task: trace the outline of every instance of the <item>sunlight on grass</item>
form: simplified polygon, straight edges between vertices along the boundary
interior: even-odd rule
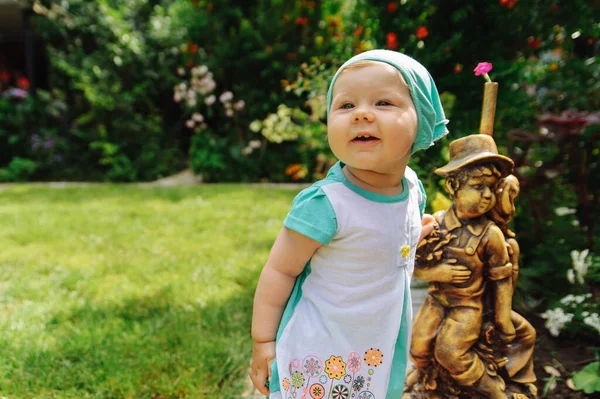
[[[292,199],[298,190],[275,190],[236,185],[213,185],[185,188],[150,188],[116,185],[56,189],[27,185],[12,187],[0,191],[0,362],[0,394],[10,398],[239,398],[243,389],[251,346],[249,335],[253,290],[260,271]]]

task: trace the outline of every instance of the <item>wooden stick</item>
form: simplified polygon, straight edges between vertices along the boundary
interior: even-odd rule
[[[497,97],[498,87],[498,82],[486,82],[484,85],[484,93],[479,133],[488,135],[493,136],[493,130],[495,115]]]

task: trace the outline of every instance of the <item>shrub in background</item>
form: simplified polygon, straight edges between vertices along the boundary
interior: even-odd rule
[[[73,0],[66,2],[34,1],[33,10],[38,15],[32,19],[37,31],[46,41],[50,65],[50,96],[66,105],[59,118],[44,117],[46,123],[27,122],[16,131],[18,146],[11,145],[9,165],[17,158],[28,159],[36,164],[35,172],[26,177],[34,179],[51,179],[128,181],[149,180],[173,172],[186,163],[175,137],[170,135],[165,109],[173,108],[170,101],[175,65],[173,53],[181,31],[172,25],[168,7],[162,6],[160,1],[133,0],[126,3],[111,0],[93,1]],[[35,156],[38,139],[45,143],[50,140],[58,145],[47,161]],[[36,95],[25,103],[41,102],[34,109],[41,109],[48,100]],[[36,112],[26,117],[41,116]]]

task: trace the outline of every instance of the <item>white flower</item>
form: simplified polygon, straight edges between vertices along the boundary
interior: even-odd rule
[[[567,272],[567,280],[572,284],[574,284],[575,280],[575,276],[574,271],[573,269],[569,269]]]
[[[575,296],[571,294],[566,295],[568,296],[563,297],[559,302],[565,305],[569,305],[570,303],[575,301]]]
[[[195,106],[197,102],[195,97],[191,97],[193,98],[188,97],[187,100],[187,104],[189,107],[193,107]]]
[[[244,155],[248,155],[252,153],[253,151],[253,149],[252,148],[248,146],[248,147],[243,148],[242,150],[242,154]]]
[[[230,91],[225,91],[220,95],[219,100],[223,103],[225,103],[231,101],[233,98],[233,93]]]
[[[571,322],[574,315],[569,313],[565,313],[562,308],[559,307],[552,310],[548,309],[544,313],[540,315],[542,318],[547,319],[545,323],[545,327],[549,330],[550,334],[556,337],[559,336],[561,330],[567,323]]]
[[[586,259],[590,250],[586,249],[580,252],[576,250],[571,251],[571,256],[573,269],[575,273],[577,280],[580,284],[584,284],[584,278],[587,273],[588,268],[591,263],[591,259]]]
[[[194,67],[191,72],[195,76],[201,76],[207,73],[208,71],[208,67],[204,65],[202,65],[200,66]]]
[[[193,113],[192,118],[194,121],[199,123],[204,121],[204,119],[203,115],[197,112],[195,113]]]
[[[216,99],[215,95],[211,95],[207,97],[206,97],[204,101],[206,105],[211,106],[216,100]]]
[[[177,74],[180,76],[184,76],[185,74],[185,69],[181,67],[177,68]]]
[[[555,214],[558,216],[563,216],[573,214],[575,214],[576,210],[571,208],[564,207],[560,207],[555,209]]]
[[[231,109],[226,109],[225,113],[227,117],[232,117],[234,114],[233,110]]]
[[[261,141],[259,140],[251,140],[248,144],[249,147],[253,149],[256,149],[261,147]]]
[[[182,82],[179,85],[179,90],[184,91],[188,90],[187,89],[187,87],[186,83]]]
[[[600,316],[596,313],[594,313],[584,318],[583,323],[594,328],[600,333]]]
[[[240,111],[244,108],[245,104],[246,103],[242,100],[238,100],[233,106],[236,111]]]
[[[177,90],[174,92],[173,99],[176,103],[178,103],[182,100],[183,96],[181,92]]]
[[[192,119],[188,119],[190,120],[187,120],[185,124],[186,126],[187,127],[191,129],[192,128],[195,126],[195,121]]]
[[[257,120],[254,120],[249,126],[250,130],[256,133],[260,131],[262,129],[262,125],[261,121]]]

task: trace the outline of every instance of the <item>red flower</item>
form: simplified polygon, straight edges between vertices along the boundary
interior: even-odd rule
[[[454,72],[456,73],[460,73],[462,71],[463,67],[464,66],[460,64],[456,64],[454,67]]]
[[[208,12],[212,11],[214,6],[212,2],[208,3],[207,3],[206,7],[207,11],[210,11]]]
[[[540,45],[541,42],[539,38],[535,37],[530,37],[527,39],[529,47],[533,49],[537,49]]]
[[[387,6],[387,11],[391,13],[393,13],[397,11],[397,4],[394,2],[389,2]]]
[[[306,17],[297,17],[295,21],[296,25],[306,26],[308,23],[308,18]]]
[[[287,52],[286,57],[289,60],[293,60],[297,59],[297,54],[295,53],[288,53]]]
[[[199,46],[197,44],[191,43],[188,42],[188,51],[190,54],[194,54],[198,52]]]
[[[518,0],[500,0],[500,4],[503,6],[505,6],[510,9],[511,8],[513,8],[516,4]]]
[[[355,29],[354,34],[355,37],[359,37],[363,32],[364,28],[362,25],[360,25]]]
[[[417,28],[416,33],[417,38],[423,40],[421,39],[425,39],[428,35],[429,33],[426,27],[425,26],[421,26]]]
[[[30,84],[29,80],[25,77],[20,77],[17,81],[17,85],[20,89],[24,90],[28,90],[29,86],[30,88]]]
[[[390,32],[386,35],[387,45],[388,48],[393,50],[398,48],[397,34],[392,32]]]
[[[10,78],[10,75],[8,71],[4,70],[0,71],[0,82],[7,84]]]

